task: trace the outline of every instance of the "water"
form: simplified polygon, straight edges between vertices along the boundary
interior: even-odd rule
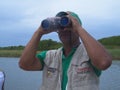
[[[6,74],[5,89],[6,90],[39,90],[41,82],[43,81],[41,81],[42,75],[41,77],[42,72],[40,71],[25,71],[21,70],[18,66],[18,62],[19,58],[0,58],[0,69],[4,70],[5,74]],[[100,79],[100,90],[120,90],[120,61],[113,61],[113,63],[111,67],[105,71],[103,71],[103,72]]]
[[[33,71],[24,71],[18,67],[18,62],[19,58],[0,58],[0,69],[4,70],[5,74],[6,74],[5,89],[6,90],[38,90],[40,88],[41,78],[41,72],[39,71],[40,72],[36,71],[32,72]]]
[[[100,81],[101,80],[100,84],[101,90],[120,90],[120,61],[113,61],[113,63],[111,67],[102,73],[101,77]]]

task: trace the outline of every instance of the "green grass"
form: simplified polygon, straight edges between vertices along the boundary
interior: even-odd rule
[[[20,57],[22,53],[23,50],[0,50],[0,57]]]
[[[116,49],[108,49],[108,52],[112,55],[113,59],[120,60],[120,48]]]
[[[0,50],[0,57],[20,57],[22,53],[23,50]],[[107,49],[108,51],[112,56],[114,60],[120,60],[120,48],[116,49],[117,48],[113,49]]]

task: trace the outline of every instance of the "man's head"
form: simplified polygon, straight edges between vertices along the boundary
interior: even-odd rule
[[[79,37],[77,33],[73,32],[72,27],[73,26],[66,28],[65,28],[58,31],[58,35],[60,39],[64,45],[68,45],[77,46],[75,44],[79,42]],[[74,13],[69,11],[67,12],[62,12],[64,11],[60,12],[55,16],[57,17],[61,17],[65,16],[70,15],[77,19],[80,24],[81,25],[82,25],[81,21],[77,15],[77,14]]]

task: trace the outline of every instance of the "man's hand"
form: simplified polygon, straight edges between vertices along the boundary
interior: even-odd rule
[[[44,30],[41,25],[38,29],[38,33],[40,33],[40,35],[48,34],[49,33],[54,32],[51,30]]]

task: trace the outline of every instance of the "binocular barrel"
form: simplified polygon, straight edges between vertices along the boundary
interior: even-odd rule
[[[42,28],[46,30],[56,30],[54,29],[58,30],[61,29],[65,27],[67,27],[71,25],[71,20],[67,17],[52,17],[50,18],[44,19],[41,24]]]

